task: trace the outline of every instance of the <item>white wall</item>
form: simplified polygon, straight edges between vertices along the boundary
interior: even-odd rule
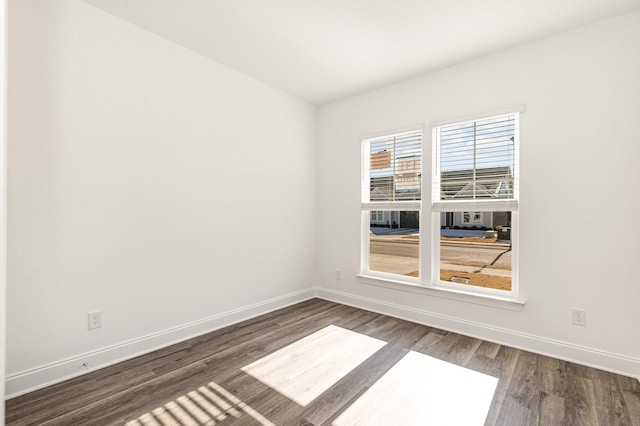
[[[4,398],[5,393],[6,339],[6,168],[6,78],[6,59],[7,55],[6,44],[6,20],[7,4],[6,0],[0,0],[0,398]],[[0,424],[4,424],[5,412],[5,408],[4,404],[0,404]]]
[[[635,12],[545,39],[319,108],[318,183],[318,283],[334,299],[428,321],[494,339],[640,377],[640,290],[637,265],[640,252],[639,190],[640,128],[637,123],[640,116],[640,12]],[[360,136],[526,104],[521,123],[520,286],[526,305],[518,312],[368,285],[356,277],[360,255]],[[570,308],[577,307],[587,309],[587,327],[571,326]],[[430,150],[426,150],[425,173],[430,174]],[[335,281],[335,270],[342,270],[342,281]]]
[[[297,293],[312,285],[315,268],[315,168],[316,108],[76,0],[10,0],[8,240],[8,375],[19,379],[26,370],[55,367],[58,362],[212,316]],[[87,331],[87,312],[103,310],[104,327],[94,331]],[[60,379],[55,372],[30,381],[26,386],[42,385],[38,381]],[[63,374],[75,374],[81,367],[76,360]],[[11,392],[23,392],[24,383],[12,387]]]

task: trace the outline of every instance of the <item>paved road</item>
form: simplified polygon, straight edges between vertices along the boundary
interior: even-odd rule
[[[511,269],[511,251],[509,246],[505,244],[489,243],[483,244],[447,242],[441,244],[440,252],[441,262],[445,263],[481,267],[487,265],[494,269]],[[414,258],[418,258],[419,252],[417,240],[387,237],[371,237],[370,253],[374,254]]]
[[[440,250],[441,262],[463,265],[476,266],[482,267],[488,264],[491,268],[506,269],[511,269],[511,248],[503,245],[492,247],[488,245],[477,246],[465,245],[446,245],[442,244]]]

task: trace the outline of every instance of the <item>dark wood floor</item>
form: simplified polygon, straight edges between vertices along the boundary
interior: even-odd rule
[[[411,350],[499,378],[486,422],[490,425],[640,425],[640,384],[637,380],[480,340],[317,299],[313,299],[95,372],[7,401],[6,422],[10,425],[44,424],[75,425],[142,424],[165,425],[209,424],[232,425],[266,424],[285,425],[329,425],[350,405]],[[303,407],[240,370],[247,365],[331,324],[388,342],[384,346],[310,403]]]

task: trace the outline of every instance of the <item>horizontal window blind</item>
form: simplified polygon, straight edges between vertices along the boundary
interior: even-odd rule
[[[378,202],[413,201],[421,199],[422,151],[422,131],[416,131],[383,137],[369,139],[368,156],[369,160],[368,169],[368,188],[362,188],[369,191],[369,202]]]
[[[443,126],[439,128],[439,168],[439,200],[514,199],[517,195],[515,190],[517,173],[516,141],[518,129],[518,114],[510,114],[480,120]]]

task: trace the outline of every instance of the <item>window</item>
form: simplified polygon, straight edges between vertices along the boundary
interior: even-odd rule
[[[468,212],[463,212],[463,224],[481,224],[483,216],[482,217],[482,212],[470,212],[466,211]]]
[[[371,211],[371,222],[374,223],[379,223],[384,222],[384,212],[382,211]]]
[[[517,280],[519,185],[519,112],[500,115],[486,116],[471,120],[432,125],[432,145],[430,166],[423,177],[423,131],[418,129],[364,139],[362,143],[362,170],[361,211],[362,225],[361,276],[387,282],[382,285],[408,284],[425,287],[425,291],[444,290],[453,298],[484,296],[489,303],[498,300],[519,304]],[[429,200],[426,205],[421,204],[423,196]]]
[[[451,124],[435,127],[433,131],[434,146],[432,192],[432,206],[434,225],[434,239],[432,261],[433,284],[448,287],[472,289],[482,292],[509,292],[515,295],[517,287],[515,282],[517,213],[518,209],[518,145],[519,115],[515,113],[471,121]]]
[[[403,276],[409,280],[417,280],[420,275],[419,242],[420,236],[420,223],[422,164],[422,129],[407,131],[363,140],[362,189],[361,207],[363,228],[363,244],[361,268],[365,274]]]

